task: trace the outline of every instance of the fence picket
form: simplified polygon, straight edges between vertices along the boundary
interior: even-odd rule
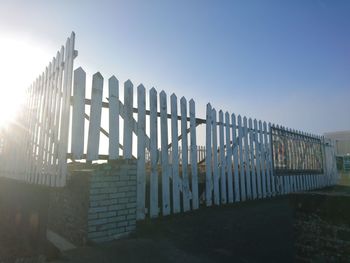
[[[172,180],[173,202],[173,213],[178,213],[181,211],[180,206],[180,189],[181,187],[179,177],[179,169],[178,146],[178,122],[177,115],[178,117],[177,108],[177,98],[175,94],[171,94],[171,127],[172,131],[171,135],[172,141]]]
[[[243,135],[242,120],[240,115],[239,114],[237,119],[238,125],[238,139],[239,151],[239,155],[240,163],[239,161],[240,169],[240,187],[241,197],[241,201],[245,201],[246,199],[245,177],[244,165],[243,158],[244,151],[243,148]]]
[[[224,135],[224,124],[223,113],[220,109],[219,114],[219,140],[220,146],[219,150],[220,156],[220,183],[221,203],[226,205],[227,201],[226,184],[226,162],[225,158]]]
[[[190,209],[190,191],[189,187],[188,168],[188,150],[187,129],[187,102],[186,100],[183,96],[180,100],[181,116],[181,132],[183,136],[182,137],[182,174],[183,204],[183,208],[184,212],[189,211]]]
[[[226,140],[226,150],[227,154],[226,155],[227,175],[227,182],[228,188],[227,186],[228,192],[228,201],[229,203],[233,203],[234,199],[233,192],[233,187],[232,168],[232,149],[230,137],[230,117],[228,112],[226,112],[225,115],[225,124],[226,132],[225,130]],[[235,129],[235,126],[233,126],[233,129]],[[234,145],[233,142],[232,145]]]
[[[257,192],[256,179],[255,164],[254,145],[254,138],[255,136],[252,125],[252,120],[250,117],[248,121],[249,138],[250,150],[251,168],[252,175],[251,179],[252,183],[252,195],[253,199],[256,199],[257,197]]]
[[[127,80],[124,84],[124,127],[123,140],[123,144],[124,148],[123,153],[124,158],[129,159],[133,158],[132,157],[132,132],[133,121],[132,123],[133,117],[133,85],[131,81]]]
[[[109,159],[114,160],[119,158],[119,83],[118,79],[114,76],[110,77],[108,82],[109,84],[109,149],[108,147],[109,153]],[[144,125],[140,124],[140,118],[142,123],[144,110],[145,100],[144,94],[145,89],[139,86],[138,89],[138,106],[139,110],[138,117],[138,124],[141,129],[139,132],[142,132],[142,128],[144,128]],[[143,134],[138,133],[138,139],[144,139]],[[139,98],[140,95],[140,100]]]
[[[212,138],[213,164],[213,168],[214,196],[214,204],[219,206],[220,202],[219,177],[218,160],[218,156],[217,137],[217,126],[216,115],[216,111],[213,107],[212,112]]]
[[[102,104],[103,82],[103,76],[98,72],[93,75],[92,86],[91,100],[90,115],[89,130],[88,134],[87,155],[87,161],[92,161],[98,159],[98,155],[100,135],[101,114],[102,108]]]
[[[233,152],[234,170],[233,168],[234,178],[234,184],[235,198],[235,202],[240,202],[240,195],[239,176],[238,156],[238,151],[239,141],[237,141],[236,130],[236,119],[235,114],[232,114],[231,116],[232,128],[232,138]]]
[[[260,170],[261,164],[260,166],[261,158],[260,149],[259,136],[258,123],[256,119],[254,119],[254,135],[255,133],[254,140],[255,144],[256,162],[256,168],[257,186],[257,190],[258,198],[261,199],[262,197],[262,191],[261,172],[261,168]]]
[[[211,140],[212,136],[211,132],[212,128],[212,108],[210,104],[208,103],[206,107],[206,160],[205,158],[206,164],[206,179],[205,194],[206,206],[211,206],[212,204],[212,185],[213,187],[212,180],[212,142]]]
[[[145,88],[142,84],[137,87],[137,106],[138,110],[137,145],[137,219],[139,220],[145,218],[146,210],[145,211],[146,191],[146,177],[145,154],[145,149],[146,119],[145,92]],[[118,92],[114,93],[110,93],[110,99],[112,96],[114,101],[113,104],[114,111],[113,114],[113,118],[110,117],[110,122],[114,120],[113,125],[115,125],[112,129],[118,130],[118,132],[114,132],[114,136],[119,137],[119,107],[119,103],[116,103],[118,99]],[[113,143],[110,147],[113,147],[114,158],[119,158],[119,138],[114,138]],[[114,86],[118,83],[114,81]],[[114,87],[111,89],[115,91]],[[118,119],[118,121],[116,124],[116,119]]]
[[[259,142],[260,160],[261,179],[262,187],[262,194],[263,198],[266,198],[266,183],[267,183],[266,179],[265,168],[265,151],[263,133],[262,123],[259,119]]]
[[[62,107],[62,116],[60,128],[59,153],[58,159],[59,165],[59,178],[58,185],[64,186],[66,182],[67,168],[67,161],[66,157],[68,149],[69,122],[70,114],[70,106],[71,90],[72,80],[73,66],[73,62],[75,55],[75,51],[74,47],[75,43],[75,35],[73,31],[71,35],[67,41],[65,51],[64,74],[63,88]]]
[[[170,215],[170,204],[169,181],[169,171],[168,148],[168,141],[167,108],[167,100],[166,93],[162,90],[159,95],[160,105],[160,117],[161,139],[161,160],[162,174],[161,172],[162,178],[162,211],[163,215]]]
[[[195,106],[195,103],[193,99],[192,98],[189,102],[190,120],[190,126],[191,156],[191,167],[192,189],[192,209],[198,209],[199,207],[198,192],[198,182],[197,153],[196,131]]]
[[[272,161],[273,156],[272,155],[272,136],[271,123],[268,123],[268,130],[270,134],[269,139],[269,149],[268,147],[269,155],[269,166],[271,177],[271,181],[272,195],[275,196],[276,194],[276,189],[275,180],[274,169]]]
[[[250,170],[250,148],[248,142],[248,135],[247,118],[245,117],[243,118],[244,134],[244,155],[245,165],[246,183],[246,189],[247,197],[248,199],[252,199],[251,177]]]
[[[266,176],[267,184],[267,196],[270,197],[272,196],[271,185],[271,176],[269,168],[269,147],[267,133],[267,125],[265,121],[264,120],[263,124],[264,146],[265,165]]]
[[[158,203],[158,154],[157,147],[158,143],[157,134],[157,92],[153,87],[150,91],[150,97],[149,95],[150,101],[150,156],[151,164],[150,187],[150,217],[152,218],[157,217],[159,212]]]
[[[74,159],[82,159],[84,151],[84,124],[85,118],[84,120],[85,106],[85,98],[86,74],[84,70],[80,67],[74,71],[73,97],[73,103],[72,126],[72,130],[71,151]]]

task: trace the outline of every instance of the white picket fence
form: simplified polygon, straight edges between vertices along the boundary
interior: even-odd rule
[[[81,160],[88,162],[107,160],[112,161],[121,158],[137,158],[137,217],[140,221],[147,216],[151,218],[198,209],[201,204],[208,206],[266,198],[298,191],[313,189],[335,184],[338,178],[333,145],[323,139],[324,173],[319,175],[294,175],[278,176],[274,174],[271,144],[271,124],[222,111],[217,112],[210,104],[206,105],[206,119],[197,118],[195,100],[180,99],[174,94],[168,96],[163,90],[159,93],[153,88],[146,93],[145,87],[141,84],[136,87],[136,97],[133,83],[129,80],[123,83],[123,100],[120,99],[119,81],[114,75],[108,79],[108,95],[106,100],[103,99],[104,79],[100,72],[92,75],[91,98],[86,98],[86,72],[80,67],[73,71],[73,61],[76,54],[74,47],[74,33],[65,44],[46,70],[34,83],[29,90],[27,104],[16,123],[9,128],[4,140],[2,157],[0,158],[2,170],[7,170],[4,174],[33,183],[61,186],[65,184],[67,173],[67,159],[74,162]],[[205,147],[197,145],[199,125],[205,125]],[[104,146],[100,141],[100,134],[108,138],[108,144]],[[101,126],[108,119],[108,129]],[[102,117],[107,109],[108,117]],[[88,120],[88,128],[85,132],[85,124]],[[108,153],[102,154],[105,149]]]
[[[65,185],[67,170],[67,161],[66,157],[68,145],[71,87],[73,68],[73,60],[77,54],[74,48],[75,35],[72,33],[65,46],[61,48],[42,74],[37,78],[27,91],[27,99],[17,117],[3,132],[3,146],[0,161],[1,171],[1,175],[33,183],[42,184],[53,186],[61,186]]]
[[[271,151],[270,123],[249,119],[220,111],[218,113],[208,103],[206,119],[196,118],[195,102],[191,98],[189,102],[183,97],[179,100],[174,93],[170,97],[163,91],[159,93],[152,87],[147,97],[145,88],[141,83],[137,88],[135,99],[133,83],[129,80],[124,83],[124,98],[122,103],[119,97],[119,82],[113,75],[108,81],[108,99],[103,101],[103,88],[104,80],[100,72],[92,76],[91,100],[85,98],[86,82],[86,74],[82,68],[78,68],[74,72],[73,122],[71,155],[72,160],[85,159],[90,162],[102,159],[114,160],[119,158],[119,148],[123,153],[123,158],[137,158],[137,218],[142,219],[147,216],[154,217],[198,209],[201,203],[210,206],[263,198],[322,187],[336,183],[337,175],[332,145],[325,146],[324,151],[328,167],[322,175],[298,175],[278,176],[274,175]],[[206,148],[197,146],[198,138],[196,128],[200,124],[206,124]],[[109,132],[101,126],[102,108],[109,109]],[[102,132],[109,140],[107,156],[101,155],[100,136]],[[84,123],[85,119],[89,120],[86,155],[84,151]],[[85,106],[90,104],[90,116],[85,113]],[[205,149],[205,155],[198,154]],[[205,159],[199,160],[199,156],[205,156]],[[137,142],[132,139],[136,134]],[[308,135],[315,138],[320,138],[315,135]],[[120,135],[124,138],[121,144]],[[148,101],[149,109],[145,108]]]

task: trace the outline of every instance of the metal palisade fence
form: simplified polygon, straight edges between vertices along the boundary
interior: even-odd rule
[[[211,105],[207,103],[205,120],[196,116],[196,105],[194,99],[178,98],[175,94],[169,95],[152,87],[147,93],[142,83],[134,90],[134,85],[129,79],[124,83],[121,91],[118,80],[114,75],[107,80],[108,96],[104,101],[103,94],[105,80],[99,72],[92,76],[91,97],[86,98],[87,78],[85,71],[80,67],[73,71],[73,61],[76,54],[74,47],[74,33],[67,41],[66,48],[61,49],[42,75],[33,83],[28,92],[28,99],[25,109],[1,141],[2,163],[6,167],[7,175],[30,182],[55,186],[64,186],[67,174],[67,161],[72,162],[114,161],[120,158],[137,159],[137,218],[156,217],[198,209],[202,205],[211,206],[256,199],[268,198],[278,195],[323,187],[335,184],[338,178],[333,145],[322,137],[308,134],[249,118],[214,109]],[[205,127],[203,134],[197,132],[201,124]],[[101,143],[101,135],[107,140],[107,144]],[[204,139],[205,145],[198,145],[199,139]],[[108,125],[108,129],[102,127],[104,122]],[[287,169],[288,173],[283,174],[283,169]],[[280,170],[275,169],[280,164]],[[316,152],[318,157],[313,159]]]

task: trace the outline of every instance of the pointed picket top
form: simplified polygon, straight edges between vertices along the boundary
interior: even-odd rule
[[[250,130],[252,127],[252,123],[253,123],[251,118],[249,118],[248,123]]]
[[[159,97],[166,97],[167,96],[164,90],[163,90],[159,93]]]
[[[119,83],[119,80],[114,76],[116,75],[113,75],[108,79],[109,83]]]
[[[124,82],[124,87],[127,88],[133,88],[133,84],[129,78],[128,80]]]
[[[229,117],[230,119],[230,114],[226,111],[224,115],[225,115],[225,119],[227,122],[227,120],[229,121],[225,124],[230,126],[228,127],[231,127],[231,124],[228,122],[230,122]]]
[[[171,100],[175,100],[176,102],[177,98],[177,97],[175,93],[172,93],[170,97]]]
[[[195,104],[195,102],[192,97],[189,101],[189,104]]]
[[[101,73],[100,72],[96,72],[93,76],[94,80],[96,78],[98,78],[103,80],[103,77]]]
[[[209,103],[208,102],[206,106],[208,107],[206,108],[210,107],[211,109],[211,104]]]
[[[233,123],[232,124],[234,129],[236,125],[236,117],[235,113],[232,113],[231,115],[231,119]]]
[[[83,67],[78,67],[78,68],[74,70],[74,74],[82,74],[86,75],[86,72],[81,68]]]
[[[266,125],[267,127],[267,124],[265,120],[263,123],[264,128]]]
[[[180,102],[181,103],[186,103],[187,101],[185,97],[183,97],[185,96],[181,97]]]
[[[145,88],[143,84],[139,84],[137,88],[137,90],[142,91],[144,92],[145,90]]]
[[[157,90],[153,87],[152,87],[149,92],[150,92],[150,96],[151,95],[157,94]]]

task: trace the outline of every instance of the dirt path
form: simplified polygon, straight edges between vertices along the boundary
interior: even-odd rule
[[[245,203],[213,208],[204,208],[194,212],[165,218],[153,221],[147,221],[139,225],[137,234],[130,238],[97,246],[81,248],[67,252],[58,262],[150,262],[232,262],[294,262],[294,242],[292,222],[293,215],[287,197],[269,200],[255,201]]]

